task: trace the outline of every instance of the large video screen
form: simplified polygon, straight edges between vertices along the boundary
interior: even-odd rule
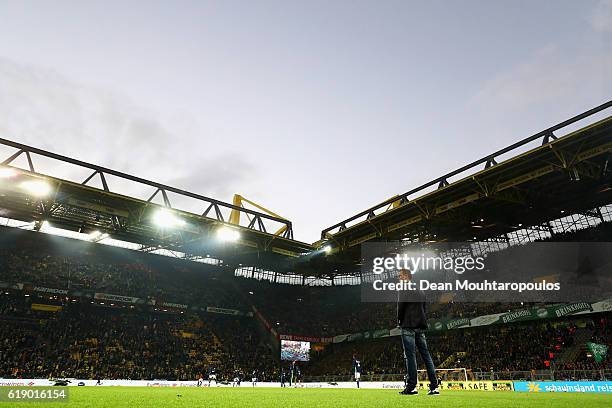
[[[285,340],[281,340],[281,360],[288,361],[309,361],[310,347],[310,342],[295,341]]]

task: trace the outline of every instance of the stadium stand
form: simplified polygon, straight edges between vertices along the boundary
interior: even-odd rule
[[[523,371],[550,369],[555,355],[572,344],[576,325],[571,320],[560,324],[518,325],[502,327],[467,329],[441,334],[433,334],[428,337],[428,343],[433,354],[434,361],[439,365],[452,356],[454,366],[470,367],[472,371],[486,372]],[[403,368],[402,352],[400,342],[393,338],[388,339],[332,345],[317,356],[309,367],[308,374],[313,375],[350,375],[350,359],[353,354],[362,356],[363,364],[368,374],[389,374],[401,372]]]
[[[0,250],[2,273],[0,280],[15,283],[17,282],[51,288],[101,292],[185,304],[196,304],[219,307],[246,308],[241,297],[236,297],[233,289],[220,268],[202,263],[195,263],[167,257],[100,245],[64,238],[1,227],[0,236]]]
[[[393,326],[395,305],[380,303],[361,303],[359,286],[324,287],[278,284],[234,277],[221,267],[117,248],[25,231],[3,228],[2,246],[0,250],[2,273],[0,281],[65,290],[99,292],[181,304],[220,307],[248,311],[253,304],[275,325],[278,332],[324,337],[364,330]],[[519,304],[471,304],[433,305],[431,318],[449,315],[463,317],[509,310],[523,306]],[[295,315],[307,318],[295,319]],[[284,299],[281,304],[276,299]]]
[[[31,232],[3,228],[0,264],[5,289],[0,297],[0,317],[3,326],[0,377],[54,377],[160,379],[195,379],[213,367],[228,380],[236,371],[248,373],[257,368],[261,379],[277,380],[281,366],[276,352],[251,315],[235,316],[207,312],[202,307],[210,306],[248,313],[254,305],[279,333],[326,337],[363,330],[394,327],[394,304],[360,303],[359,286],[317,287],[278,284],[236,277],[222,267],[98,245]],[[456,330],[428,336],[435,363],[469,367],[473,373],[543,370],[554,368],[566,370],[598,370],[611,368],[609,360],[598,364],[588,357],[583,347],[570,359],[556,366],[556,358],[574,346],[577,333],[589,333],[587,340],[610,344],[609,316],[603,316],[538,324]],[[379,340],[330,344],[313,353],[313,361],[303,367],[308,377],[349,375],[352,354],[360,355],[366,376],[402,373],[401,347],[396,337]],[[471,317],[529,307],[522,304],[476,303],[431,304],[431,317]],[[610,235],[610,222],[591,230],[563,234],[562,240],[603,240]],[[134,304],[91,298],[96,291],[143,299]],[[40,286],[66,292],[40,292],[33,289]],[[163,307],[164,302],[183,304],[186,308]],[[19,291],[14,288],[17,282],[23,285]]]
[[[255,369],[271,377],[275,375],[274,360],[270,351],[260,340],[251,318],[207,315],[195,313],[166,313],[152,312],[138,308],[107,307],[55,299],[2,295],[0,299],[0,317],[3,326],[2,347],[0,351],[0,378],[59,378],[152,379],[191,380],[207,373],[212,367],[227,375],[238,370],[247,373]],[[34,310],[39,303],[58,307],[55,311]]]

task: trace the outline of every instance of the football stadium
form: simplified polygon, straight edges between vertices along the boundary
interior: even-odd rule
[[[312,201],[338,200],[343,216],[332,218],[315,210],[299,219],[315,226],[318,236],[308,241],[275,200],[260,202],[258,191],[212,195],[181,178],[160,178],[155,168],[190,168],[184,157],[167,157],[153,135],[147,142],[154,145],[154,159],[142,159],[138,147],[110,134],[77,153],[60,134],[73,131],[61,125],[59,136],[26,138],[0,130],[0,406],[12,406],[139,407],[385,407],[413,405],[427,407],[595,407],[612,405],[612,116],[612,101],[605,97],[554,122],[537,116],[537,129],[516,135],[524,127],[517,125],[507,142],[481,155],[482,149],[452,151],[453,165],[432,153],[428,169],[415,168],[406,158],[406,172],[417,173],[416,178],[370,168],[373,180],[393,181],[398,194],[373,196],[367,186],[353,184],[363,176],[342,171],[348,157],[338,157],[331,172],[313,173],[280,188],[288,194],[307,183],[313,191],[338,191],[338,197],[310,197]],[[300,152],[301,139],[277,148],[293,161],[318,160]],[[8,112],[18,75],[3,83],[6,62],[0,59],[0,93],[5,93]],[[56,112],[47,117],[15,115],[40,126],[67,119]],[[216,163],[210,175],[196,174],[207,182],[235,169]],[[62,104],[49,90],[48,97],[36,99],[36,105]],[[105,131],[84,123],[76,128],[86,133]],[[394,150],[370,140],[372,152]],[[581,106],[558,98],[555,105]],[[99,161],[98,151],[113,152]],[[131,167],[132,159],[149,167]]]

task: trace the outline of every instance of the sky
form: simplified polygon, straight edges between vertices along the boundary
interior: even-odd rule
[[[335,0],[281,1],[14,1],[0,0],[0,136],[229,202],[236,192],[293,221],[295,239],[312,242],[319,238],[321,229],[612,98],[612,0],[450,1]],[[43,160],[37,162],[39,171],[74,179],[88,175]],[[145,193],[111,180],[111,185],[131,194]],[[0,148],[0,159],[10,151]]]

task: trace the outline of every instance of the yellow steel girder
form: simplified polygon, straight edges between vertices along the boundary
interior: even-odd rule
[[[254,202],[236,193],[233,198],[233,206],[240,207],[244,208],[244,203],[247,203],[255,207],[261,211],[267,214],[280,219],[289,221],[287,219]],[[232,209],[229,219],[229,224],[240,225],[241,212],[236,209]],[[283,225],[280,229],[275,232],[274,235],[280,236],[287,230],[287,226]]]

